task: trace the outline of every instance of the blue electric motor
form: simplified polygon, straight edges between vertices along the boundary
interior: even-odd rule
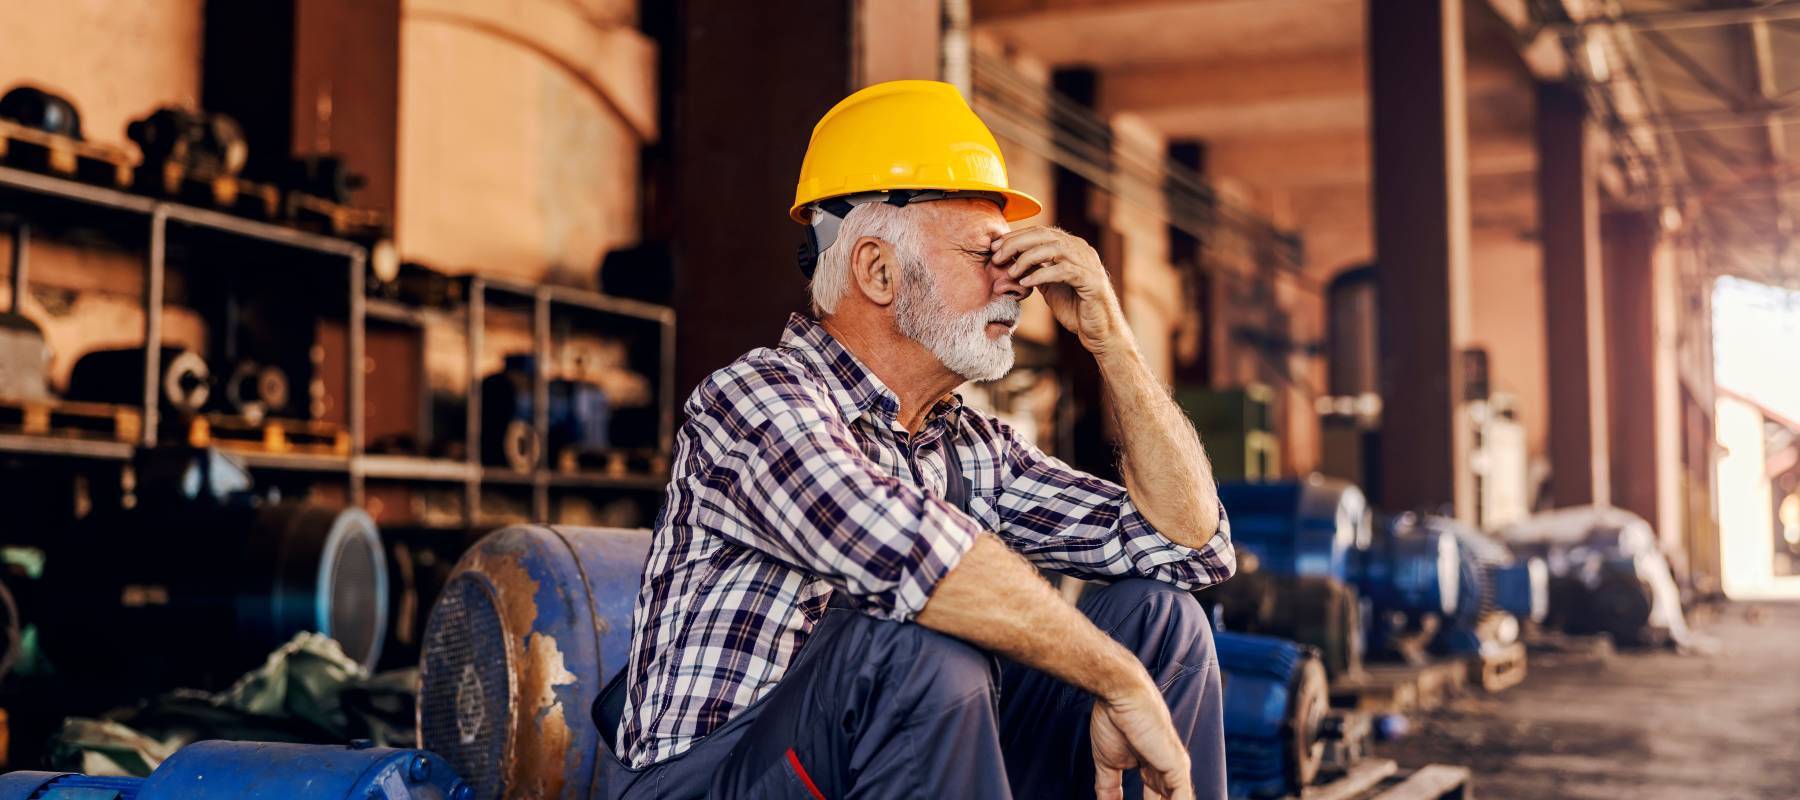
[[[623,667],[628,654],[632,612],[650,540],[648,531],[528,525],[502,529],[482,539],[461,558],[434,606],[423,638],[419,706],[420,745],[442,755],[472,786],[470,800],[522,797],[571,800],[602,795],[597,766],[602,744],[590,715],[594,701],[611,675]]]
[[[252,742],[204,741],[180,749],[146,778],[89,776],[84,774],[24,771],[0,775],[0,800],[241,800],[260,798],[287,800],[470,800],[474,792],[441,757],[427,751],[369,747]]]
[[[1329,695],[1325,671],[1314,648],[1281,638],[1218,631],[1214,639],[1223,681],[1228,791],[1231,798],[1275,798],[1297,793],[1316,778],[1325,751],[1320,728],[1329,708]]]
[[[1380,519],[1375,526],[1377,533],[1370,549],[1362,553],[1353,566],[1354,582],[1361,594],[1369,600],[1377,612],[1450,615],[1457,611],[1460,596],[1464,590],[1459,545],[1453,533],[1430,522],[1438,518],[1424,518],[1408,513]]]
[[[1363,493],[1351,483],[1315,476],[1304,480],[1257,483],[1228,483],[1219,485],[1219,499],[1230,515],[1234,547],[1257,556],[1261,569],[1281,576],[1321,576],[1349,582],[1357,553],[1370,545],[1369,511]]]

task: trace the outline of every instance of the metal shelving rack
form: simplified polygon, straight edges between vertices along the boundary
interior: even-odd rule
[[[534,426],[542,437],[547,429],[547,368],[552,311],[561,305],[660,325],[659,364],[655,402],[659,405],[658,449],[665,455],[672,449],[674,312],[671,308],[562,287],[537,286],[471,276],[466,310],[469,378],[465,460],[365,453],[365,339],[367,318],[423,323],[425,311],[365,296],[366,248],[355,242],[113,189],[0,166],[0,219],[11,218],[10,286],[16,299],[28,292],[30,243],[35,221],[66,204],[61,221],[68,227],[119,231],[134,228],[143,235],[144,388],[138,411],[143,418],[137,443],[36,435],[0,434],[0,453],[121,462],[129,461],[140,448],[158,447],[160,362],[168,243],[171,231],[190,229],[216,232],[341,260],[346,270],[346,423],[352,448],[346,456],[233,450],[252,470],[343,476],[350,504],[362,505],[368,479],[462,484],[466,525],[478,521],[483,486],[529,486],[534,520],[548,521],[550,488],[640,492],[660,491],[666,474],[559,473],[542,464],[528,475],[485,466],[481,461],[480,360],[484,311],[489,293],[502,293],[531,302],[537,370],[534,381]]]

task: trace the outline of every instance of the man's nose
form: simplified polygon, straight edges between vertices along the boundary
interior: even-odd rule
[[[989,268],[994,274],[993,292],[997,295],[1007,297],[1016,301],[1023,301],[1032,293],[1032,287],[1024,286],[1010,276],[1007,270],[990,262]]]

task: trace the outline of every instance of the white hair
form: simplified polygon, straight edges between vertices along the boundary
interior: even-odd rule
[[[840,226],[836,240],[821,253],[810,285],[811,303],[815,316],[822,318],[833,313],[850,286],[850,258],[856,242],[863,237],[873,237],[889,243],[901,263],[902,271],[924,267],[923,203],[902,207],[879,202],[859,203],[849,211]]]

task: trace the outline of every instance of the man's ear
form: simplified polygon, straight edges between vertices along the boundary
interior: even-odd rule
[[[899,266],[889,244],[877,238],[866,236],[857,240],[850,255],[850,268],[852,280],[861,292],[873,303],[880,306],[886,306],[894,302],[898,292]]]

